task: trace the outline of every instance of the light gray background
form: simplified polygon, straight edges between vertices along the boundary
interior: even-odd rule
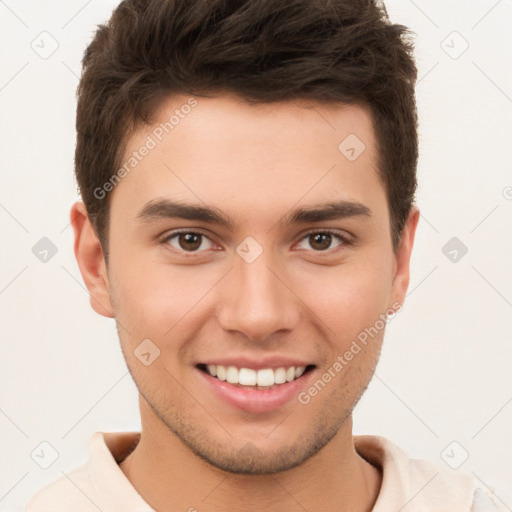
[[[429,1],[394,0],[386,2],[392,20],[410,26],[416,33],[421,150],[418,201],[422,214],[412,264],[412,279],[405,308],[388,326],[382,358],[375,377],[355,412],[355,434],[380,434],[399,444],[409,455],[455,466],[468,457],[459,470],[474,473],[483,483],[492,486],[501,500],[512,510],[512,334],[512,176],[510,159],[512,112],[512,4],[511,0]],[[86,461],[89,439],[95,431],[139,430],[137,395],[121,354],[113,321],[94,314],[73,256],[69,209],[77,197],[73,174],[75,95],[82,54],[97,24],[105,21],[118,1],[109,0],[27,1],[0,1],[0,165],[2,184],[0,191],[1,258],[0,275],[1,340],[0,403],[0,511],[20,511],[38,488]],[[39,260],[31,250],[42,237],[48,237],[59,251],[45,263]],[[457,262],[450,261],[441,249],[454,236],[469,249]],[[51,462],[51,450],[41,442],[51,443],[60,456],[47,470],[37,465]],[[52,55],[43,54],[59,44]]]

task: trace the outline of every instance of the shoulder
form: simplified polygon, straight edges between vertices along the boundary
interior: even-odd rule
[[[140,437],[140,432],[97,432],[90,438],[89,449],[89,458],[86,463],[67,473],[62,471],[62,476],[39,490],[29,502],[26,508],[26,512],[98,512],[98,510],[120,510],[127,512],[132,510],[153,512],[123,473],[118,464],[133,447]]]
[[[472,503],[472,507],[470,512],[509,512],[511,508],[509,508],[498,499],[495,495],[493,489],[487,489],[483,487],[477,487],[475,490]]]
[[[375,512],[390,510],[394,507],[405,512],[413,511],[420,512],[499,512],[509,510],[502,507],[491,490],[485,489],[471,474],[452,470],[446,466],[426,460],[409,457],[397,444],[381,436],[354,436],[356,451],[371,463],[380,467],[383,475],[380,493],[374,508]]]
[[[88,479],[87,466],[83,465],[66,474],[63,475],[38,491],[31,499],[26,507],[26,512],[69,512],[69,510],[80,510],[81,512],[98,511],[97,507],[91,500],[92,490]]]
[[[443,503],[443,509],[464,512],[504,512],[510,510],[503,507],[492,491],[486,488],[474,477],[469,473],[455,471],[432,462],[419,459],[408,459],[411,472],[411,487],[419,492],[421,488],[423,496],[417,501],[423,504],[425,510],[432,510],[428,508]],[[425,484],[425,493],[422,489]]]

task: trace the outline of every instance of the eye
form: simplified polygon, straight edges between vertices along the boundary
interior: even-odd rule
[[[203,233],[191,231],[182,231],[180,232],[176,232],[166,237],[163,241],[179,251],[186,252],[200,252],[199,249],[206,250],[212,248],[213,244],[211,240],[205,235]]]
[[[214,244],[208,236],[200,232],[183,230],[171,234],[165,237],[161,242],[171,246],[179,252],[186,253],[199,253],[213,248]],[[309,247],[298,247],[308,250],[312,248],[314,252],[327,252],[335,249],[341,246],[346,246],[351,244],[350,239],[337,231],[327,230],[315,231],[306,234],[298,244],[308,243]],[[333,247],[334,242],[339,243]]]
[[[319,252],[326,251],[333,248],[331,246],[333,242],[337,240],[340,243],[334,248],[344,245],[350,245],[350,240],[346,237],[339,233],[335,231],[329,230],[319,231],[311,232],[307,234],[302,238],[301,243],[305,241],[313,248],[315,252]],[[305,249],[309,249],[306,246]]]

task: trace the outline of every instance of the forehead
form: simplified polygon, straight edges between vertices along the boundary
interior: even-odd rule
[[[113,203],[119,195],[134,209],[158,197],[207,203],[217,206],[227,212],[252,208],[252,214],[275,212],[291,204],[345,199],[362,202],[382,202],[384,191],[377,172],[377,155],[371,116],[363,106],[294,101],[258,104],[250,104],[235,96],[207,98],[175,95],[163,102],[154,117],[152,125],[140,128],[128,141],[123,161],[128,171],[113,192]]]

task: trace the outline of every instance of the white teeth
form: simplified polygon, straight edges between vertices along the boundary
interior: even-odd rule
[[[295,378],[297,378],[301,376],[304,372],[305,371],[305,367],[297,367],[295,370]]]
[[[218,365],[217,364],[216,371],[216,375],[219,380],[224,381],[226,380],[226,371],[225,367]],[[214,365],[213,365],[211,366],[216,366]]]
[[[291,381],[303,375],[305,371],[306,366],[292,367],[287,368],[281,367],[275,369],[269,368],[257,370],[246,368],[237,368],[233,366],[226,367],[221,365],[207,365],[206,369],[208,373],[222,381],[226,381],[231,384],[239,384],[245,386],[269,387]]]
[[[255,370],[246,368],[241,368],[238,375],[238,383],[242,385],[252,385],[252,386],[256,385],[257,379],[257,374]]]
[[[262,369],[257,371],[257,378],[258,386],[273,386],[275,381],[274,376],[274,371],[271,369]]]
[[[275,384],[281,384],[285,382],[286,382],[286,371],[283,367],[276,369],[274,372],[274,378]]]
[[[228,383],[235,384],[239,382],[239,372],[237,368],[233,366],[229,366],[226,371],[226,380]]]

